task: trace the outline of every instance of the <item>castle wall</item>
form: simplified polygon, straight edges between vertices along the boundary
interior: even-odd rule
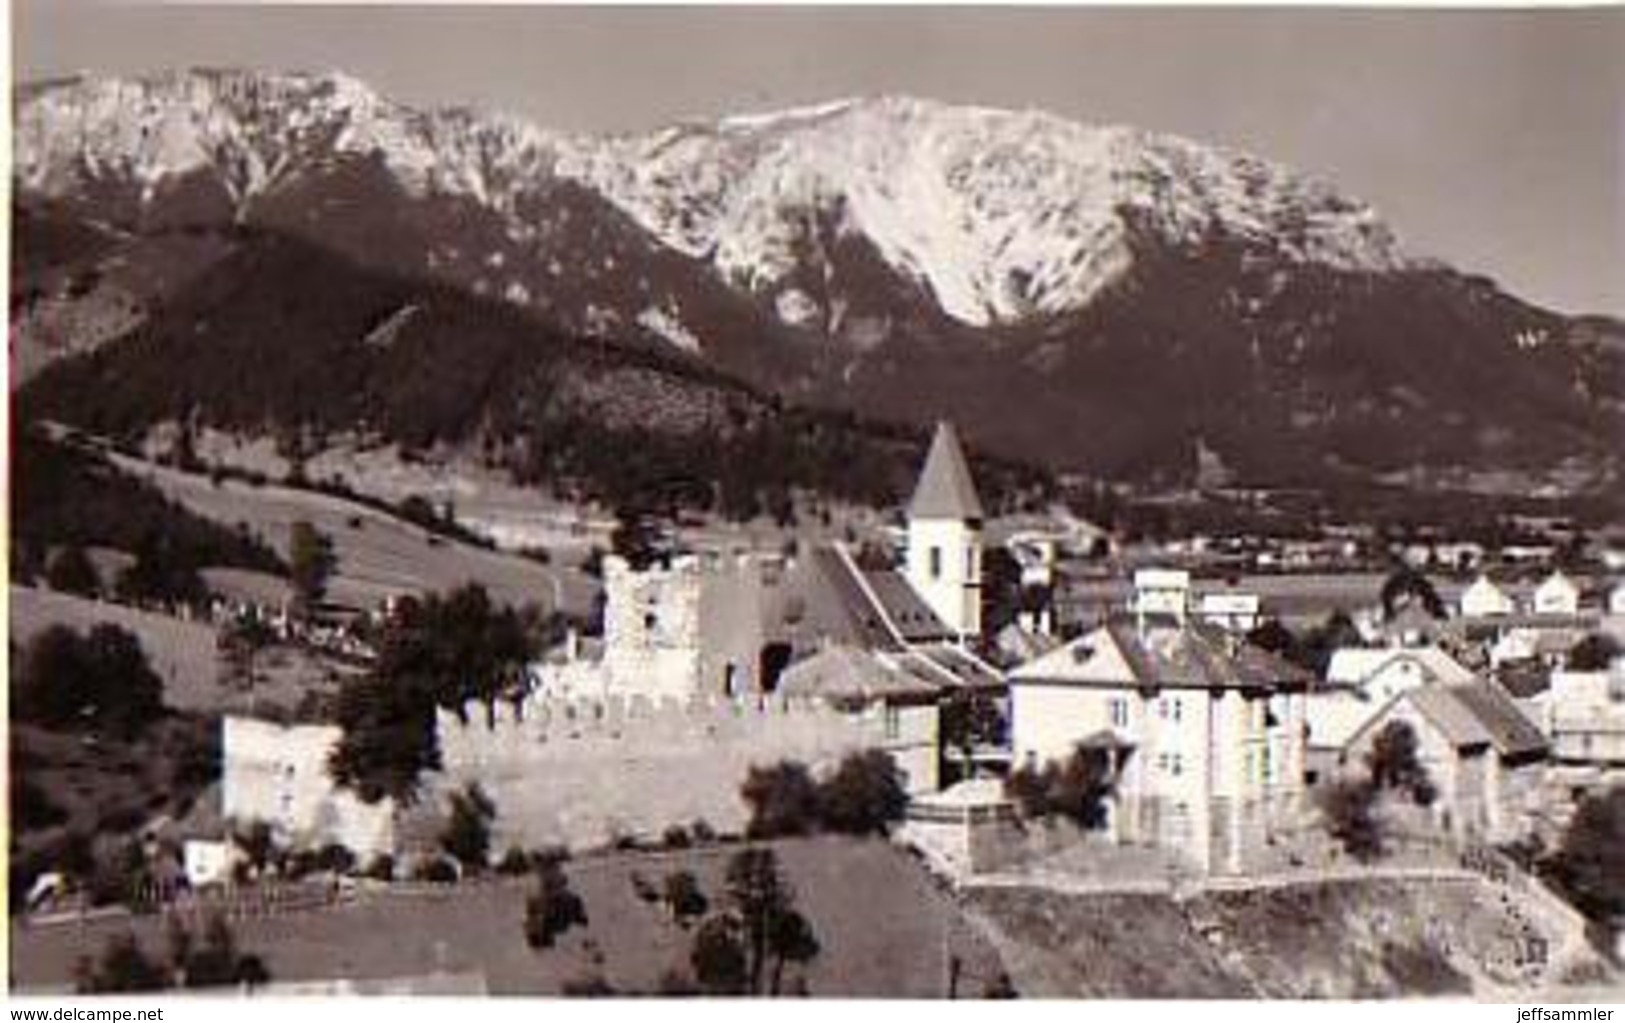
[[[738,790],[750,767],[797,759],[816,770],[833,766],[845,753],[888,746],[883,709],[853,717],[818,703],[763,700],[684,702],[613,698],[600,701],[533,700],[519,711],[509,704],[472,708],[465,720],[446,712],[438,719],[442,769],[431,783],[440,794],[477,782],[497,805],[493,850],[560,843],[577,847],[601,843],[623,835],[657,837],[668,827],[704,820],[719,832],[743,831],[749,816]]]
[[[242,825],[258,820],[268,823],[279,840],[292,846],[315,848],[331,843],[343,844],[362,860],[391,851],[395,840],[393,803],[387,800],[375,805],[362,802],[354,793],[337,787],[327,770],[327,762],[341,735],[339,727],[328,725],[284,725],[261,720],[227,716],[222,722],[222,808],[225,818]]]

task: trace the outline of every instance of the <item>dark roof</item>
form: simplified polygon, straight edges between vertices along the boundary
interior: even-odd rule
[[[953,427],[947,421],[938,422],[931,446],[908,510],[910,517],[918,518],[981,520],[985,515],[976,488]]]
[[[897,652],[912,644],[950,639],[954,635],[900,574],[890,570],[863,570],[838,548],[827,546],[814,549],[808,559],[808,570],[798,573],[796,585],[816,622],[817,631],[825,638],[865,649]]]
[[[1489,735],[1497,752],[1504,756],[1517,756],[1543,752],[1547,747],[1547,743],[1539,728],[1523,713],[1506,693],[1491,682],[1450,687],[1450,695],[1467,707]]]
[[[999,673],[983,661],[959,648],[943,644],[917,647],[913,654],[917,660],[925,661],[939,669],[932,676],[940,678],[948,684],[964,688],[980,690],[1005,688],[1008,683]]]
[[[952,632],[923,600],[903,576],[895,571],[863,571],[871,593],[877,598],[891,621],[906,641],[917,642],[951,638]]]
[[[1151,687],[1258,689],[1307,686],[1312,678],[1307,671],[1257,646],[1232,637],[1217,628],[1188,622],[1181,626],[1156,625],[1142,630],[1131,618],[1119,617],[1109,620],[1106,628],[1139,683]]]
[[[1551,682],[1550,671],[1543,665],[1525,662],[1517,662],[1508,664],[1503,664],[1496,674],[1498,681],[1511,696],[1518,699],[1529,699],[1549,690]]]

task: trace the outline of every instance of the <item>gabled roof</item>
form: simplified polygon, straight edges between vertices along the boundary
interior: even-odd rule
[[[887,570],[864,570],[837,546],[826,546],[813,549],[803,570],[796,572],[794,587],[804,601],[818,634],[834,641],[868,650],[901,651],[911,644],[950,639],[954,635],[898,572]]]
[[[1470,684],[1431,686],[1410,690],[1394,699],[1395,704],[1402,700],[1409,700],[1456,749],[1493,749],[1499,755],[1507,758],[1542,754],[1549,746],[1537,726],[1529,720],[1506,693],[1493,684],[1481,681]],[[1366,728],[1372,727],[1385,715],[1378,715]]]
[[[1090,633],[1013,671],[1011,682],[1066,683],[1110,687],[1225,689],[1262,689],[1307,687],[1313,680],[1307,671],[1254,645],[1229,636],[1221,630],[1197,623],[1159,622],[1144,628],[1131,618],[1117,617]]]
[[[1496,750],[1504,756],[1515,756],[1542,752],[1548,747],[1541,730],[1523,713],[1509,696],[1492,682],[1472,685],[1450,687],[1449,693],[1469,709],[1489,735]]]
[[[936,696],[938,688],[871,652],[847,645],[831,645],[807,658],[790,665],[782,674],[778,691],[788,696],[809,697],[830,700],[885,700],[912,701],[929,700]]]
[[[1474,680],[1473,672],[1436,645],[1418,647],[1343,647],[1334,652],[1327,669],[1327,678],[1330,683],[1351,685],[1363,688],[1375,677],[1396,662],[1409,661],[1415,663],[1430,681],[1446,683],[1465,683]]]
[[[915,491],[908,508],[910,518],[981,520],[985,514],[953,426],[945,420],[938,425]]]

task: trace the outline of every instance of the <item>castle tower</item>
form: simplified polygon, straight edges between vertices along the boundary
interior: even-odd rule
[[[906,578],[924,601],[964,641],[981,636],[982,506],[953,427],[940,421],[908,511]]]

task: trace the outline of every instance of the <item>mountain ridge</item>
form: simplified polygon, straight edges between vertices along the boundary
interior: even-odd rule
[[[1373,208],[1318,180],[1243,153],[1131,128],[1087,126],[1041,112],[958,107],[907,97],[861,98],[605,137],[549,132],[512,117],[455,109],[427,113],[390,101],[350,76],[203,71],[130,81],[78,80],[27,91],[19,101],[16,202],[149,238],[250,226],[305,239],[371,268],[450,285],[525,308],[570,337],[671,349],[795,402],[919,424],[954,417],[971,440],[1003,456],[1118,478],[1188,482],[1204,450],[1254,484],[1322,477],[1516,473],[1525,485],[1587,489],[1619,485],[1617,438],[1625,431],[1625,326],[1605,317],[1565,317],[1509,296],[1490,281],[1408,253]],[[27,286],[64,305],[61,282]]]

